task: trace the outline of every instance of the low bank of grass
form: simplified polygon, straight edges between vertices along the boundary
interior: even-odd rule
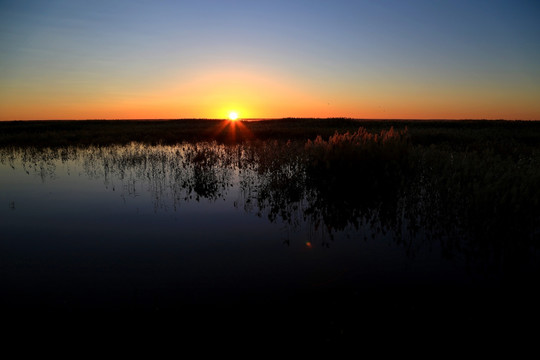
[[[371,132],[378,133],[391,127],[399,131],[407,128],[411,144],[424,146],[435,145],[448,145],[452,147],[482,149],[487,145],[507,151],[522,151],[524,147],[540,147],[540,121],[482,121],[380,120],[360,120],[340,118],[332,119],[301,119],[289,118],[276,120],[246,121],[232,126],[228,121],[191,119],[181,120],[119,120],[73,121],[28,121],[0,122],[0,146],[26,146],[49,147],[125,144],[135,141],[150,144],[172,144],[187,141],[215,141],[229,143],[237,143],[255,139],[298,140],[306,141],[320,136],[326,140],[335,133],[356,132],[360,126]]]

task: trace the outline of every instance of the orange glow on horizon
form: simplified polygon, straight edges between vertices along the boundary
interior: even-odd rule
[[[420,2],[403,9],[398,5],[380,6],[345,0],[338,6],[329,1],[313,6],[292,6],[287,2],[250,2],[248,7],[216,1],[211,8],[204,1],[145,1],[126,11],[123,7],[85,1],[54,1],[52,5],[31,5],[21,1],[7,7],[0,1],[1,34],[0,81],[0,120],[179,119],[199,119],[232,120],[229,114],[234,111],[241,120],[293,118],[418,119],[483,119],[540,120],[540,89],[539,52],[536,44],[540,26],[535,16],[538,11],[536,2],[517,7],[501,2],[490,6],[471,4],[465,11],[451,2],[435,7]],[[412,22],[401,10],[425,20]]]
[[[540,110],[534,97],[527,93],[517,93],[505,98],[494,90],[486,91],[461,89],[456,87],[436,88],[426,93],[422,87],[407,93],[391,82],[379,82],[372,86],[370,81],[347,84],[334,88],[317,86],[316,80],[298,78],[295,74],[278,72],[273,69],[237,64],[221,64],[222,66],[202,69],[186,73],[178,73],[151,84],[142,81],[130,88],[121,83],[111,82],[106,89],[85,87],[58,87],[52,92],[39,85],[30,93],[24,88],[18,91],[0,92],[0,120],[95,119],[161,119],[202,118],[234,120],[232,115],[236,112],[236,118],[249,119],[296,117],[301,118],[318,118],[341,117],[365,119],[506,119],[535,120],[540,119]]]

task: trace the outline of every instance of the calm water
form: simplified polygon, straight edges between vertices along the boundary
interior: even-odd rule
[[[332,193],[326,198],[320,188],[309,187],[310,181],[300,163],[293,159],[279,163],[273,163],[270,149],[251,150],[247,147],[206,144],[185,144],[174,147],[133,145],[96,148],[47,150],[18,149],[2,151],[0,159],[0,284],[2,291],[2,305],[15,308],[90,309],[164,309],[193,304],[282,304],[330,300],[349,304],[362,301],[374,294],[399,294],[392,302],[398,305],[409,300],[410,294],[475,293],[485,290],[503,293],[513,278],[498,267],[494,271],[486,259],[456,250],[450,254],[445,244],[459,235],[446,233],[437,237],[421,222],[412,232],[410,211],[400,195],[390,213],[399,220],[396,224],[370,203],[352,204]],[[336,204],[322,204],[320,199],[336,199]],[[536,265],[536,253],[530,252],[531,263]],[[537,273],[528,267],[524,270],[528,275]]]

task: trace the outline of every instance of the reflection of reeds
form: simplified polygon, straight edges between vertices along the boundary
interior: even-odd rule
[[[377,134],[369,133],[364,127],[353,133],[335,134],[326,141],[319,137],[305,144],[307,180],[318,205],[309,211],[323,217],[331,229],[340,230],[350,223],[357,225],[358,218],[371,222],[376,222],[382,217],[386,217],[385,223],[394,222],[394,209],[399,199],[398,193],[407,169],[407,155],[409,150],[407,129],[397,131],[392,128],[384,130]]]
[[[21,165],[27,172],[39,175],[44,180],[53,176],[59,164],[81,164],[87,176],[100,179],[134,197],[144,189],[150,192],[156,208],[174,208],[191,199],[224,199],[232,187],[238,187],[242,197],[234,205],[292,226],[300,226],[305,223],[323,231],[330,239],[333,233],[352,227],[368,229],[374,234],[388,233],[405,246],[411,254],[427,239],[440,241],[446,255],[491,259],[511,256],[515,264],[526,257],[540,239],[540,153],[537,143],[491,142],[485,137],[469,146],[451,146],[447,143],[426,146],[415,144],[409,129],[397,130],[392,127],[374,133],[362,127],[353,132],[335,133],[325,140],[322,136],[306,141],[260,140],[229,145],[214,142],[186,142],[173,145],[149,145],[142,143],[130,143],[126,145],[45,148],[29,147],[0,147],[0,162],[15,168]]]

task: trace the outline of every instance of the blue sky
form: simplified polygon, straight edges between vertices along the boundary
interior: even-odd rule
[[[321,116],[416,118],[540,118],[540,1],[180,1],[0,1],[0,119],[63,118],[216,117],[233,108],[248,117]]]

